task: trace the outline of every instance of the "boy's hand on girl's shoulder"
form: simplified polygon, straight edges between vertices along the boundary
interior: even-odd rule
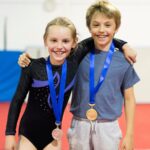
[[[20,67],[26,67],[30,64],[31,60],[30,61],[31,56],[27,53],[24,53],[20,55],[18,59],[18,63]]]

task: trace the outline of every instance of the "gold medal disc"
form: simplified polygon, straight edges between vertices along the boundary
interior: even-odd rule
[[[93,121],[97,119],[97,113],[95,109],[91,108],[88,110],[87,109],[86,115],[87,119],[91,121]]]

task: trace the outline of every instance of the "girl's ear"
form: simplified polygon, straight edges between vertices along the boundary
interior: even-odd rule
[[[45,48],[47,46],[46,41],[47,40],[43,39],[44,43]]]
[[[72,47],[73,48],[75,48],[77,46],[78,38],[76,38]]]

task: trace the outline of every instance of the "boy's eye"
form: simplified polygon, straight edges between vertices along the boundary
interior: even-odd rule
[[[109,27],[111,26],[111,24],[107,24],[104,26]]]
[[[93,24],[93,27],[98,27],[100,25],[96,24]]]

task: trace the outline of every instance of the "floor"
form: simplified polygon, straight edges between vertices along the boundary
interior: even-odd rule
[[[150,150],[150,104],[137,104],[136,107],[135,128],[135,133],[134,137],[135,145],[135,149],[133,150]],[[7,116],[9,105],[9,103],[0,103],[0,150],[4,150],[5,134],[4,134],[6,123]],[[63,126],[62,126],[64,134],[63,139],[63,150],[69,150],[68,145],[66,137],[66,133],[68,128],[70,124],[71,118],[72,116],[69,111],[69,103],[65,111],[65,114],[63,120]],[[124,112],[119,120],[119,123],[124,135],[125,133],[125,121]],[[22,110],[22,114],[25,108],[25,104],[24,103]],[[16,138],[17,140],[17,137]]]

